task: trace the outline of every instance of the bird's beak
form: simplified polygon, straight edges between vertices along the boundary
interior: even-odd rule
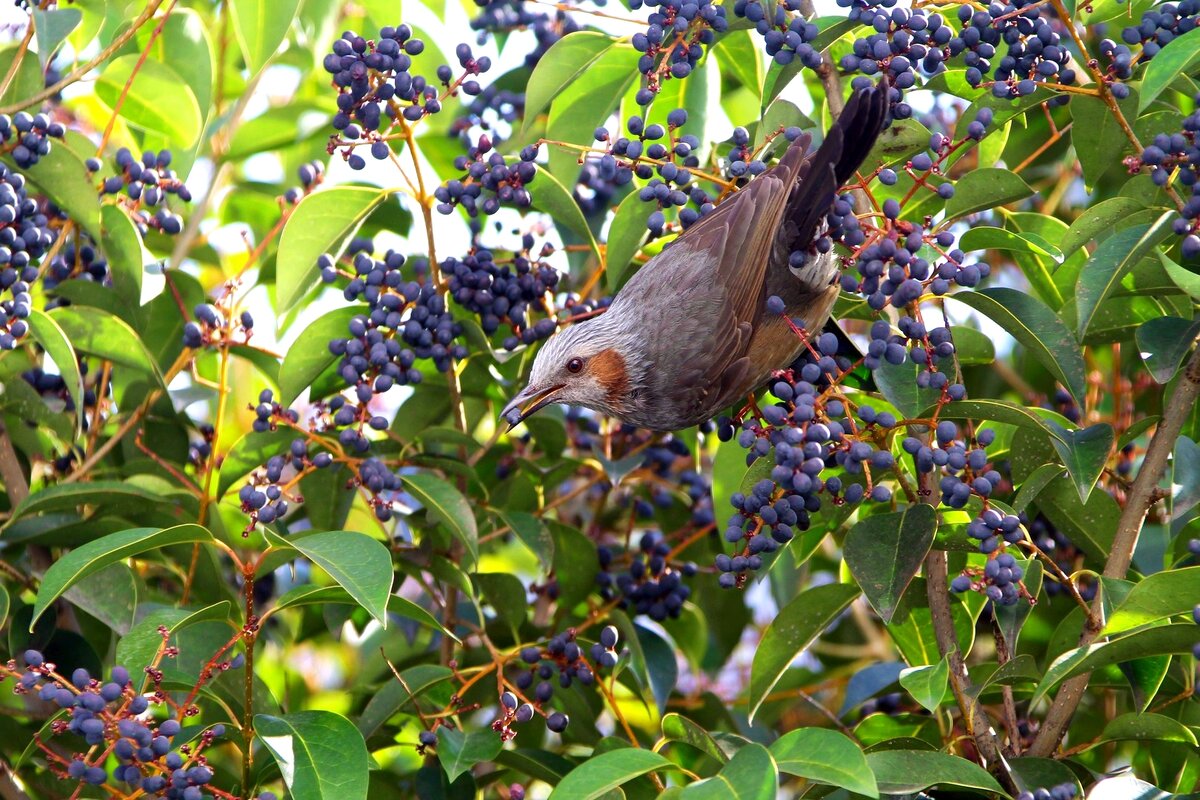
[[[501,416],[509,425],[510,430],[545,406],[553,402],[556,394],[565,387],[563,383],[546,388],[528,386],[515,396],[503,410]]]

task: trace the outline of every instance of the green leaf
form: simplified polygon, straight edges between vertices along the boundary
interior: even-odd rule
[[[424,506],[432,517],[443,526],[464,546],[469,559],[465,559],[462,566],[468,570],[473,569],[479,557],[477,524],[470,503],[456,488],[442,479],[429,473],[417,472],[401,476],[405,489]]]
[[[614,44],[610,35],[584,30],[573,32],[559,39],[538,61],[526,85],[524,116],[521,136],[527,135],[530,126],[561,92],[587,72],[590,65]]]
[[[479,763],[490,761],[498,755],[503,746],[500,736],[489,730],[480,730],[467,733],[441,725],[437,730],[438,743],[437,748],[437,756],[450,781],[454,781],[462,774],[468,772]]]
[[[455,673],[447,667],[433,664],[420,664],[400,672],[400,680],[391,679],[372,695],[359,718],[358,727],[363,736],[369,738],[390,718],[434,688],[449,681]],[[450,687],[444,687],[447,701],[451,693]],[[434,702],[438,702],[435,698],[429,698]]]
[[[902,120],[896,120],[882,132],[865,160],[861,169],[864,173],[882,166],[887,166],[906,161],[914,155],[927,149],[930,141],[930,131],[916,119],[910,118]]]
[[[1155,655],[1190,653],[1193,647],[1200,642],[1200,626],[1189,622],[1180,624],[1169,624],[1138,631],[1107,641],[1095,642],[1087,646],[1070,650],[1055,659],[1046,671],[1033,697],[1035,701],[1044,696],[1060,682],[1076,675],[1091,671],[1100,667]]]
[[[994,611],[996,626],[1000,634],[1008,644],[1009,652],[1016,652],[1020,632],[1032,609],[1031,603],[1022,602],[1013,605],[997,607]],[[1042,585],[1043,569],[1041,562],[1033,559],[1027,561],[1018,559],[1018,563],[1024,568],[1024,583],[1031,596],[1037,597]]]
[[[885,794],[907,794],[920,792],[932,786],[953,787],[977,791],[998,796],[1007,796],[1001,787],[987,771],[967,759],[938,752],[914,750],[886,750],[868,753],[866,759],[875,777],[881,792]]]
[[[485,573],[474,573],[471,577],[488,604],[495,610],[499,619],[515,631],[519,629],[526,617],[527,608],[525,587],[519,578],[510,573],[498,572],[489,572]]]
[[[946,202],[946,218],[951,219],[1008,204],[1029,196],[1034,192],[1020,176],[1008,170],[997,168],[981,168],[969,172],[955,183],[955,195]],[[922,148],[928,144],[927,139]]]
[[[29,328],[35,340],[55,362],[63,379],[68,392],[76,407],[75,411],[77,431],[83,407],[83,385],[76,354],[67,335],[53,319],[38,309],[32,309],[28,319]]]
[[[561,89],[551,102],[547,123],[545,138],[576,145],[592,145],[595,127],[603,124],[617,107],[637,73],[636,65],[639,55],[628,42],[617,42],[610,45],[586,66],[586,80],[575,80]],[[551,144],[549,148],[548,171],[555,175],[564,186],[573,188],[579,172],[579,152]]]
[[[305,326],[289,349],[283,360],[279,374],[279,403],[286,407],[292,403],[338,358],[329,351],[328,344],[331,339],[346,339],[349,335],[348,326],[352,318],[363,313],[362,306],[350,306],[332,310]]]
[[[95,240],[101,237],[101,208],[96,190],[82,161],[66,144],[56,143],[45,156],[41,156],[36,164],[21,170],[32,184],[43,191]]]
[[[862,519],[848,532],[844,545],[844,559],[867,600],[885,622],[889,623],[904,591],[920,567],[934,540],[937,527],[937,515],[932,506],[923,503],[908,506],[901,512],[873,515]]]
[[[771,744],[770,749],[782,772],[817,782],[843,788],[850,792],[874,798],[880,796],[876,781],[859,746],[841,732],[820,728],[801,728],[787,733]]]
[[[251,77],[256,75],[272,57],[286,38],[300,5],[300,0],[232,0],[229,7],[232,14],[234,30]]]
[[[765,74],[762,52],[751,30],[735,30],[727,33],[719,39],[712,49],[724,74],[731,74],[737,77],[744,87],[760,100]]]
[[[601,258],[599,247],[581,209],[571,193],[555,176],[545,169],[538,169],[536,178],[528,187],[533,207],[551,216],[557,223],[566,227],[584,239],[597,259]]]
[[[359,601],[347,591],[339,586],[318,586],[306,584],[291,589],[277,599],[268,613],[272,614],[285,609],[311,605],[338,604],[358,605]],[[422,607],[402,597],[392,594],[387,599],[387,611],[389,615],[401,616],[457,640],[455,636],[442,627],[436,618]]]
[[[10,600],[9,593],[1,583],[0,586],[0,626],[2,626],[6,623],[9,609],[10,607]]]
[[[674,769],[675,765],[654,751],[629,747],[610,751],[591,757],[569,772],[558,784],[549,796],[549,800],[593,800],[643,774],[663,769]]]
[[[771,752],[761,744],[752,743],[740,748],[717,775],[706,780],[690,784],[680,793],[681,800],[775,800],[778,790],[778,769]]]
[[[537,558],[543,570],[548,573],[553,567],[555,547],[553,538],[545,525],[539,518],[528,512],[515,511],[511,512],[501,512],[501,520],[510,527],[515,535]]]
[[[95,84],[95,94],[111,108],[115,108],[118,99],[132,78],[132,83],[120,109],[122,118],[133,126],[164,135],[182,149],[190,149],[198,140],[202,126],[201,110],[192,89],[172,68],[159,61],[148,59],[141,63],[141,54],[129,53],[109,62]]]
[[[554,573],[558,581],[560,593],[558,603],[560,608],[569,609],[586,599],[594,587],[595,574],[597,567],[597,550],[594,542],[579,530],[560,523],[550,525],[554,548],[553,561]]]
[[[966,694],[973,698],[978,698],[989,688],[995,685],[1011,685],[1024,682],[1037,682],[1042,675],[1032,655],[1022,654],[995,669],[985,680],[978,684],[966,687]]]
[[[290,310],[306,294],[318,277],[317,260],[324,252],[336,257],[348,239],[353,236],[369,214],[387,197],[387,192],[367,187],[340,185],[312,193],[302,199],[285,225],[281,236],[276,263],[277,302],[280,313]]]
[[[1171,233],[1171,224],[1176,215],[1174,211],[1164,212],[1152,225],[1137,225],[1117,232],[1100,244],[1081,269],[1076,285],[1077,335],[1081,341],[1091,327],[1104,300],[1111,296],[1123,277],[1144,257]]]
[[[23,53],[11,84],[0,98],[5,105],[24,105],[27,99],[42,90],[45,86],[44,74],[38,61],[32,58],[25,58]],[[18,45],[14,43],[0,51],[0,74],[7,74],[19,50]]]
[[[646,222],[655,205],[641,200],[638,192],[630,192],[621,202],[610,226],[606,245],[605,276],[606,284],[611,292],[619,290],[629,276],[629,269],[634,257],[645,242],[648,235]]]
[[[845,584],[832,583],[808,589],[795,598],[784,607],[767,628],[755,652],[751,669],[748,716],[752,719],[772,689],[787,670],[792,662],[860,593],[857,587]]]
[[[946,695],[948,686],[949,668],[947,659],[944,657],[935,665],[905,668],[900,674],[899,681],[901,685],[922,707],[931,712],[935,712],[942,703]]]
[[[1013,511],[1018,514],[1026,509],[1030,503],[1034,501],[1043,489],[1055,478],[1063,472],[1064,467],[1057,464],[1043,464],[1021,482],[1019,491],[1012,503]]]
[[[112,277],[114,291],[119,295],[124,305],[134,308],[140,307],[144,266],[142,239],[133,222],[120,206],[108,203],[100,209],[100,221],[104,254],[108,261]]]
[[[261,468],[271,456],[289,454],[289,443],[298,437],[296,431],[290,428],[280,427],[275,430],[259,431],[251,431],[245,434],[232,445],[221,461],[217,485],[217,498],[223,497],[236,482],[254,470]]]
[[[1200,34],[1194,29],[1173,39],[1154,56],[1147,67],[1141,84],[1138,111],[1139,115],[1165,90],[1181,75],[1192,73],[1194,65],[1200,62]]]
[[[1170,278],[1177,286],[1194,300],[1200,300],[1200,275],[1181,266],[1160,250],[1156,252],[1162,265]]]
[[[281,717],[259,714],[254,717],[255,733],[275,759],[292,798],[296,800],[366,800],[370,760],[363,737],[351,722],[341,715],[328,711],[301,711]]]
[[[1007,331],[1065,387],[1077,403],[1084,403],[1087,389],[1087,370],[1082,352],[1067,326],[1050,307],[1032,295],[1013,289],[999,287],[992,289],[980,289],[976,291],[960,291],[953,299],[969,306]]]
[[[55,308],[47,313],[71,341],[77,351],[109,360],[115,364],[145,373],[154,378],[160,386],[163,381],[162,374],[139,336],[126,322],[102,310],[92,307],[68,306]]]
[[[1184,724],[1174,719],[1160,714],[1128,712],[1113,719],[1106,725],[1097,744],[1106,741],[1123,740],[1146,741],[1165,741],[1180,742],[1194,747],[1198,744],[1195,734]]]
[[[32,12],[35,28],[38,56],[43,68],[47,65],[59,46],[78,26],[82,19],[82,12],[76,8],[59,8],[44,10],[35,7]]]
[[[153,610],[137,623],[117,643],[115,662],[125,666],[133,676],[144,675],[144,668],[152,663],[164,639],[158,628],[165,627],[171,634],[199,622],[228,620],[232,606],[229,601],[222,601],[196,610],[163,608]]]
[[[313,534],[287,540],[267,530],[263,534],[273,547],[296,551],[324,570],[385,628],[387,627],[387,612],[393,578],[390,553],[382,543],[362,533],[351,531],[335,531]]]
[[[1158,572],[1139,581],[1109,617],[1101,635],[1114,636],[1178,615],[1190,614],[1193,607],[1200,604],[1200,567],[1186,567]]]
[[[1142,199],[1122,195],[1101,201],[1084,210],[1072,223],[1060,246],[1064,256],[1069,257],[1092,240],[1102,238],[1116,230],[1117,226],[1131,215],[1146,209],[1146,204]]]
[[[728,756],[712,736],[703,728],[696,723],[679,714],[673,712],[665,715],[662,720],[663,737],[668,740],[683,742],[708,755],[720,763],[724,763],[730,760]]]
[[[1048,257],[1058,261],[1063,261],[1063,252],[1040,236],[1030,233],[1020,233],[1001,228],[988,226],[978,226],[970,229],[963,234],[959,241],[959,248],[965,251],[984,250],[996,250],[1031,253]]]
[[[1072,98],[1069,108],[1073,121],[1071,141],[1087,187],[1090,191],[1112,169],[1120,164],[1122,159],[1131,150],[1131,145],[1120,125],[1106,102],[1100,98],[1080,95]],[[1136,119],[1137,97],[1132,95],[1117,103],[1129,120]]]
[[[35,602],[30,631],[43,612],[69,588],[87,576],[124,559],[174,544],[212,541],[212,535],[206,528],[193,524],[184,524],[165,529],[136,528],[104,536],[89,542],[71,551],[51,564],[43,577]]]
[[[48,486],[30,495],[14,510],[10,519],[5,524],[5,528],[20,519],[39,514],[71,510],[84,506],[91,506],[94,512],[106,509],[117,508],[126,513],[152,508],[158,508],[180,513],[180,508],[168,498],[130,483],[119,481],[94,481],[89,483]]]

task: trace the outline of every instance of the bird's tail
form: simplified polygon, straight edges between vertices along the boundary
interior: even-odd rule
[[[888,110],[889,88],[884,78],[877,85],[855,91],[818,149],[806,158],[807,137],[800,137],[782,158],[779,166],[796,176],[784,216],[783,241],[777,242],[785,252],[806,246],[814,240],[840,188],[851,179],[867,157],[884,127]]]

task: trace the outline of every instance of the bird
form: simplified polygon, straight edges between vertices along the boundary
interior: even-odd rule
[[[792,325],[818,332],[829,317],[838,292],[838,256],[831,250],[818,252],[817,241],[827,228],[827,218],[840,188],[856,174],[885,126],[888,115],[888,88],[884,83],[856,90],[818,148],[810,154],[811,135],[798,136],[777,163],[691,225],[628,280],[604,313],[560,330],[545,342],[534,359],[527,384],[500,413],[511,429],[551,403],[581,406],[651,431],[675,431],[706,422],[759,388],[776,372],[789,366],[806,346]],[[783,314],[767,311],[767,300],[776,296],[784,302]],[[799,249],[809,254],[798,267],[788,256]]]

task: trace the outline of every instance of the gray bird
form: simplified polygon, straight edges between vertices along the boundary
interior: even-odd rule
[[[797,319],[807,331],[817,331],[825,324],[838,293],[836,255],[815,250],[838,190],[852,176],[869,153],[885,123],[888,89],[882,85],[856,91],[816,152],[806,157],[811,137],[797,137],[779,162],[695,223],[643,267],[624,286],[605,313],[562,330],[546,341],[535,358],[528,384],[505,408],[501,415],[512,427],[551,402],[582,406],[646,429],[667,432],[703,423],[760,387],[774,372],[791,364],[805,346],[786,319]],[[785,302],[784,315],[768,313],[765,300],[774,294]],[[789,253],[807,249],[810,257],[798,268],[789,267]]]

